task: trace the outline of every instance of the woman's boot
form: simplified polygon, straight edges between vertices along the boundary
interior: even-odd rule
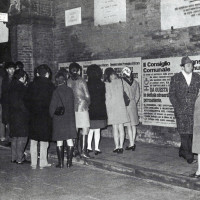
[[[64,150],[63,146],[57,146],[57,151],[58,161],[58,165],[55,166],[58,168],[63,168],[64,166]]]
[[[72,162],[74,147],[72,146],[68,146],[67,149],[67,168],[71,167],[72,166]]]

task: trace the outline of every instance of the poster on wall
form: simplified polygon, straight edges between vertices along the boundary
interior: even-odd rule
[[[182,57],[170,57],[168,58],[153,59],[143,60],[142,63],[142,81],[143,85],[142,92],[142,110],[143,116],[142,123],[145,125],[166,126],[167,127],[176,127],[176,121],[174,115],[174,110],[169,100],[169,86],[171,78],[175,73],[178,73],[182,70],[180,65]],[[194,67],[194,71],[200,74],[200,56],[189,56],[195,63]]]
[[[94,0],[94,25],[96,26],[122,22],[126,22],[126,0]]]
[[[65,11],[65,26],[70,26],[80,24],[82,23],[81,16],[81,7],[77,7],[79,8],[76,8],[68,10]]]
[[[84,61],[76,62],[79,63],[82,68],[83,72],[83,76],[87,81],[87,74],[86,76],[87,67],[92,64],[96,64],[100,66],[102,70],[103,73],[103,75],[106,68],[110,67],[114,68],[118,75],[120,76],[121,74],[121,70],[125,67],[129,67],[133,72],[135,80],[138,81],[138,82],[140,86],[140,91],[142,87],[141,82],[142,84],[141,69],[141,57],[136,57],[134,58],[124,58],[116,59],[102,60]],[[140,98],[140,100],[138,104],[138,112],[141,122],[142,116],[142,98]],[[58,68],[65,67],[68,71],[70,63],[59,63],[58,66]]]
[[[161,0],[161,30],[164,30],[171,29],[172,26],[174,29],[200,25],[200,1],[198,0]]]

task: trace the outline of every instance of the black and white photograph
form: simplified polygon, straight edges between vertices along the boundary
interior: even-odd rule
[[[163,200],[200,200],[200,0],[0,0],[0,200]]]

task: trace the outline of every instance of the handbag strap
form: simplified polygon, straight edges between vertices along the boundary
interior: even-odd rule
[[[124,86],[122,78],[121,79],[123,91],[124,93]]]
[[[56,92],[58,95],[63,107],[64,107],[63,101],[62,100],[60,96],[60,94],[56,89]]]

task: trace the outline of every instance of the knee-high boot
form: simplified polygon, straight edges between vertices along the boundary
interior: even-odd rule
[[[74,144],[74,148],[73,155],[74,157],[79,156],[80,156],[80,154],[78,145],[79,141],[78,143],[78,138],[74,138],[76,139],[73,139]]]
[[[68,146],[67,149],[67,168],[71,167],[72,166],[72,162],[74,147],[72,146]]]
[[[63,168],[64,166],[64,147],[62,146],[57,146],[57,151],[58,161],[58,165],[55,166],[58,168]]]
[[[88,152],[87,151],[87,134],[85,137],[85,141],[83,141],[83,137],[85,136],[81,135],[81,141],[80,139],[81,143],[81,157],[84,158],[88,158],[86,159],[91,158]]]

